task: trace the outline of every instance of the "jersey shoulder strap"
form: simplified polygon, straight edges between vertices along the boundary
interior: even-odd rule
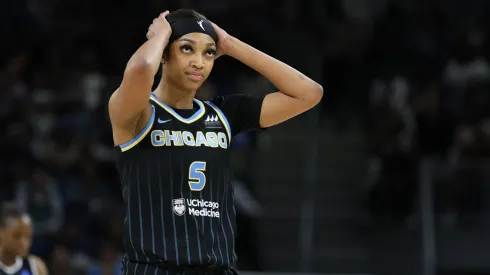
[[[205,103],[211,108],[207,108],[214,111],[219,119],[223,124],[226,130],[228,137],[230,143],[231,141],[231,135],[232,137],[231,127],[229,122],[227,118],[220,108],[210,101],[205,101]],[[207,117],[206,120],[211,120],[214,118],[210,117]]]
[[[27,267],[31,273],[33,275],[39,275],[35,258],[33,255],[29,255],[26,259],[24,259],[25,262],[24,267]],[[21,275],[23,275],[22,273]]]

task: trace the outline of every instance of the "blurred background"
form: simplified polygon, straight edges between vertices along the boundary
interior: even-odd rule
[[[125,65],[132,53],[144,42],[147,29],[155,16],[167,9],[192,8],[202,13],[236,37],[295,67],[323,85],[325,92],[323,102],[314,110],[263,133],[246,133],[235,138],[232,153],[236,178],[235,187],[239,230],[237,248],[239,269],[254,272],[312,272],[330,274],[490,274],[490,66],[489,61],[490,1],[480,0],[211,0],[94,0],[74,1],[52,0],[1,0],[0,5],[0,200],[17,200],[32,216],[35,228],[33,252],[46,260],[52,274],[116,275],[121,254],[121,230],[124,213],[119,182],[114,163],[111,130],[106,107],[109,96],[120,83]],[[244,93],[253,94],[274,92],[274,87],[255,72],[231,58],[223,57],[218,60],[211,77],[197,95],[203,99],[217,94]]]

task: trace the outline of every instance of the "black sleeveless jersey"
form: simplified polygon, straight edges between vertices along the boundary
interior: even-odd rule
[[[194,110],[175,110],[160,101],[152,94],[150,100],[152,107],[152,115],[143,130],[131,141],[117,147],[117,165],[122,185],[123,198],[126,204],[126,215],[124,223],[124,244],[126,252],[125,258],[128,262],[176,265],[209,265],[232,266],[236,260],[235,251],[235,240],[236,233],[233,189],[231,185],[232,177],[229,158],[230,142],[233,135],[241,131],[258,127],[258,121],[262,99],[243,96],[220,98],[204,102],[194,99]],[[232,117],[233,123],[228,122],[228,117]]]
[[[18,257],[14,265],[8,267],[3,264],[0,261],[0,275],[36,275],[38,274],[35,263],[33,258],[31,257],[24,258]]]

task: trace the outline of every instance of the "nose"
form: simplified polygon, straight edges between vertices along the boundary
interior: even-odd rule
[[[195,55],[195,57],[192,62],[191,64],[193,68],[200,70],[204,68],[204,61],[202,56],[200,55]]]

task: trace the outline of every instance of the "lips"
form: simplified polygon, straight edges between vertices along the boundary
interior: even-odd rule
[[[199,81],[203,79],[203,75],[201,73],[195,72],[189,72],[191,73],[187,73],[187,74],[191,79],[195,81]]]

